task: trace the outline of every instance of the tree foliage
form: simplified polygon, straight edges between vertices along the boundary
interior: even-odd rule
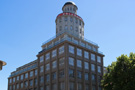
[[[102,82],[102,86],[104,89],[105,90],[135,90],[135,55],[134,53],[130,53],[129,57],[126,55],[122,55],[118,57],[116,62],[114,62],[105,69],[107,69],[107,73],[105,75],[104,73],[103,80],[100,82]]]

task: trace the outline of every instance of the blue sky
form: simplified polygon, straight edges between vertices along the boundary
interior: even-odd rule
[[[0,90],[7,90],[8,81],[7,79],[10,74],[10,72],[14,71],[16,68],[34,60],[37,58],[36,56],[41,49],[41,44],[55,35],[55,20],[57,15],[62,12],[62,7],[67,0],[0,0],[0,59],[5,61],[8,63],[7,64],[0,73]],[[104,65],[106,66],[110,64],[117,59],[115,58],[119,56],[122,54],[128,54],[131,52],[135,52],[135,17],[135,0],[73,0],[76,4],[78,7],[78,15],[82,17],[85,23],[84,33],[86,38],[98,44],[100,48],[98,49],[101,51],[105,54],[104,61]]]

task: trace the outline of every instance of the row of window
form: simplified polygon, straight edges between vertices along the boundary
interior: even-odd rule
[[[14,83],[15,81],[24,80],[22,79],[27,79],[29,77],[33,77],[34,75],[37,76],[37,72],[38,74],[37,69],[33,70],[35,71],[31,71],[26,73],[19,76],[14,77],[9,79],[9,83]]]
[[[69,46],[69,53],[75,54],[75,47],[70,45]],[[77,49],[77,56],[81,56],[82,58],[83,52],[82,54],[82,49],[78,48]],[[84,58],[89,59],[89,52],[88,51],[84,51]],[[64,46],[61,46],[59,49],[59,54],[65,53],[64,52]],[[96,61],[96,55],[91,53],[90,57],[91,55],[91,60],[94,61]],[[56,49],[52,51],[52,58],[56,56],[57,54],[57,50]],[[49,60],[50,58],[50,52],[45,55],[45,60]],[[101,57],[99,56],[97,56],[97,62],[100,63],[101,63]],[[40,62],[43,62],[44,60],[44,55],[40,57]]]
[[[63,10],[65,11],[75,11],[75,8],[73,7],[68,7]]]
[[[37,83],[37,78],[33,79],[35,80],[32,79],[24,82],[18,83],[15,85],[9,86],[9,90],[15,90],[15,88],[19,90],[21,88],[22,88],[26,87],[24,88],[31,87],[34,85],[36,86],[38,82]],[[33,89],[32,88],[32,90],[33,90]]]
[[[70,22],[75,22],[77,25],[79,21],[79,25],[83,25],[82,24],[81,20],[80,20],[76,18],[75,19],[74,21],[73,17],[70,17]],[[64,21],[67,22],[68,21],[68,17],[66,17],[68,16],[64,17]],[[59,21],[60,24],[62,22],[62,18],[60,16]]]

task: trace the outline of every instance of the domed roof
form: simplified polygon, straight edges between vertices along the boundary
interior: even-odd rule
[[[66,5],[75,5],[75,3],[71,1],[67,2],[63,5],[65,6]]]

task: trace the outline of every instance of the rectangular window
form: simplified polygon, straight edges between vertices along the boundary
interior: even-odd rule
[[[69,90],[75,90],[75,88],[73,87],[75,87],[73,82],[70,82],[69,85]]]
[[[52,51],[52,57],[55,57],[57,52],[56,49]]]
[[[74,47],[70,45],[69,46],[69,53],[75,54],[74,53]]]
[[[25,79],[29,78],[28,77],[28,73],[25,73]]]
[[[63,78],[65,74],[64,75],[64,70],[61,70],[59,73],[59,77],[62,78]]]
[[[85,85],[85,90],[89,90],[89,85]]]
[[[40,66],[40,73],[42,73],[44,68],[44,66]]]
[[[49,85],[47,85],[45,90],[50,90],[49,87]]]
[[[33,80],[30,80],[29,82],[30,86],[33,86]]]
[[[40,63],[44,61],[44,56],[41,56],[40,59]]]
[[[92,86],[92,90],[96,90],[96,86]]]
[[[18,85],[17,83],[16,88],[19,89],[19,84]]]
[[[61,46],[59,49],[59,54],[65,53],[64,52],[64,46]]]
[[[82,84],[80,83],[78,83],[78,90],[82,90]]]
[[[56,84],[53,84],[52,86],[52,90],[56,90],[57,87]]]
[[[85,73],[85,80],[89,80],[89,76],[88,73]]]
[[[91,54],[91,60],[95,61],[95,54]]]
[[[69,77],[72,77],[73,79],[74,75],[74,70],[70,69],[69,70]]]
[[[47,53],[46,56],[46,60],[50,59],[50,53]]]
[[[30,77],[33,77],[33,71],[30,71]]]
[[[40,90],[44,90],[43,87],[40,87]]]
[[[44,77],[42,76],[40,76],[40,83],[41,85],[44,81]]]
[[[91,77],[92,77],[92,83],[95,83],[96,82],[95,75],[93,73]]]
[[[86,67],[83,68],[88,69],[89,69],[89,63],[88,62],[84,62],[84,66]]]
[[[80,79],[82,78],[82,74],[81,71],[77,71],[77,78]]]
[[[64,59],[66,58],[63,57],[59,59],[59,66],[65,65],[64,64]]]
[[[21,75],[21,80],[23,80],[23,75]]]
[[[52,73],[52,80],[55,80],[56,78],[56,72]]]
[[[91,64],[91,71],[94,71],[95,73],[95,65],[93,64]]]
[[[48,73],[46,76],[46,82],[49,82],[50,80],[50,75]]]
[[[46,71],[50,70],[50,64],[48,64],[50,63],[46,64]]]
[[[98,66],[98,73],[101,73],[101,66]]]
[[[52,68],[56,68],[57,67],[57,63],[58,62],[54,61],[52,63]]]
[[[78,56],[82,56],[82,50],[78,48],[77,49],[77,54]]]
[[[68,20],[67,17],[64,17],[64,20],[67,21]]]
[[[12,77],[10,80],[9,78],[9,82],[12,83]]]
[[[15,85],[13,85],[13,90],[15,90]]]
[[[85,51],[84,52],[84,58],[89,59],[89,52]]]
[[[23,81],[21,84],[21,88],[23,88]]]
[[[15,81],[15,76],[13,79],[13,84]]]
[[[35,69],[35,76],[37,76],[37,69]]]
[[[81,60],[77,60],[77,67],[80,67],[81,69],[82,65],[82,61]]]
[[[35,77],[34,83],[36,87],[37,84],[37,79]]]
[[[28,87],[28,81],[26,81],[25,80],[24,85],[25,88]]]
[[[100,63],[101,63],[101,57],[99,56],[97,56],[97,62]]]
[[[59,88],[60,86],[60,90],[65,90],[65,83],[64,82],[60,82],[59,86],[60,84]]]
[[[17,82],[19,80],[19,76],[17,76]]]
[[[101,84],[102,77],[100,76],[98,76],[98,85],[102,85]]]
[[[74,66],[74,58],[69,57],[69,65]]]

